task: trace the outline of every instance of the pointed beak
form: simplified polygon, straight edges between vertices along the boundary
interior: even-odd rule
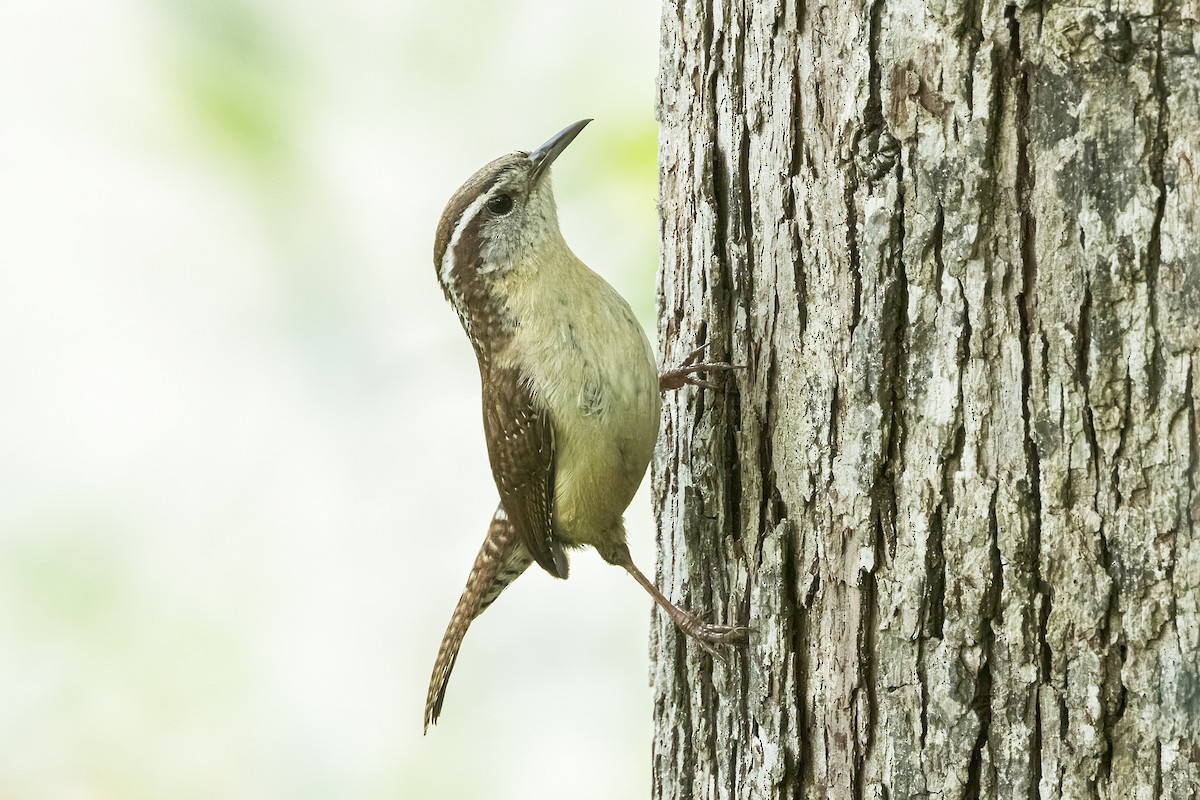
[[[531,186],[536,184],[554,161],[592,119],[584,119],[570,125],[553,136],[547,141],[528,155],[528,159],[533,166],[529,181]]]

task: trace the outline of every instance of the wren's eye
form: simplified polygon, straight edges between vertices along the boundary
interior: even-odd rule
[[[486,205],[487,209],[494,215],[501,216],[507,215],[513,208],[513,201],[511,196],[507,194],[499,194],[487,200]]]

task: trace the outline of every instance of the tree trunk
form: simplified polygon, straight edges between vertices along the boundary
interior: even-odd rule
[[[664,6],[660,85],[662,262],[659,290],[662,348],[669,363],[701,343],[747,367],[716,390],[686,389],[667,400],[653,490],[660,527],[659,581],[671,596],[719,621],[749,622],[750,644],[715,660],[658,617],[653,628],[655,798],[1196,798],[1200,781],[1200,561],[1197,412],[1200,394],[1200,1],[998,5],[978,0],[807,3],[695,0]]]

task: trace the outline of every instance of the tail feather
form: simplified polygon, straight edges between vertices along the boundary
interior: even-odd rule
[[[465,588],[454,611],[438,651],[427,695],[424,719],[425,731],[436,722],[441,712],[447,685],[465,635],[472,621],[482,613],[511,582],[521,575],[534,559],[519,541],[514,528],[502,507],[498,507],[489,527],[487,535],[474,563]]]

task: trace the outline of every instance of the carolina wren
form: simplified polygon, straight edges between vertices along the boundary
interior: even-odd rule
[[[425,728],[438,720],[449,677],[468,625],[534,561],[556,578],[568,577],[567,549],[591,545],[609,563],[625,568],[681,629],[707,647],[745,638],[746,628],[704,622],[670,602],[631,561],[622,517],[646,471],[659,432],[660,391],[686,385],[713,386],[697,374],[734,367],[723,362],[703,363],[694,352],[682,366],[659,376],[649,341],[626,301],[572,252],[560,232],[549,174],[551,165],[591,119],[571,124],[532,152],[517,152],[491,161],[468,179],[449,200],[438,225],[434,249],[436,274],[475,351],[481,376],[485,438],[500,502],[440,646],[427,696]]]

